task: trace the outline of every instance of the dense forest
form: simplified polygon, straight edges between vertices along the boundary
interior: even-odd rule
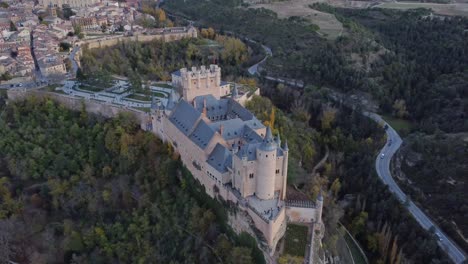
[[[468,175],[468,142],[466,133],[445,134],[440,132],[433,135],[412,134],[406,140],[400,151],[398,166],[400,166],[404,174],[399,177],[399,182],[405,191],[414,201],[425,205],[430,214],[437,217],[437,221],[458,244],[467,247],[465,242],[461,236],[468,237],[468,223],[465,218],[468,214],[468,207],[466,203],[468,197],[466,176]]]
[[[368,90],[380,103],[382,110],[386,112],[392,112],[396,117],[407,118],[417,125],[416,129],[431,134],[439,129],[448,133],[468,131],[468,124],[466,112],[468,105],[468,41],[468,18],[455,17],[439,18],[425,17],[426,11],[422,10],[412,10],[404,12],[383,9],[375,10],[334,9],[321,5],[313,6],[320,10],[330,11],[339,17],[355,23],[368,32],[377,43],[389,51],[382,56],[381,60],[376,60],[372,65],[373,70],[366,76],[368,80],[374,80],[377,85],[369,86]],[[404,103],[405,111],[400,111],[396,106],[397,101]]]
[[[324,248],[333,252],[338,234],[335,230],[340,220],[365,248],[372,263],[403,263],[407,260],[417,263],[451,263],[437,245],[435,239],[421,228],[414,219],[396,199],[375,174],[374,165],[375,155],[384,142],[383,129],[360,114],[360,109],[353,110],[328,100],[326,94],[319,89],[311,89],[301,92],[280,85],[276,86],[269,83],[262,83],[264,94],[273,100],[257,97],[247,105],[258,117],[271,124],[273,120],[275,129],[288,139],[291,156],[289,164],[288,182],[297,186],[311,199],[315,198],[320,189],[327,190],[324,209],[324,222],[326,226],[326,234],[324,242]],[[314,166],[325,154],[327,147],[330,151],[329,158],[323,167],[314,171]],[[273,105],[285,98],[290,101],[290,108],[278,109]],[[344,200],[348,201],[345,207],[341,205]],[[276,109],[272,117],[272,109]]]
[[[81,63],[82,67],[77,76],[82,79],[98,78],[102,79],[109,78],[111,74],[115,74],[128,77],[134,86],[139,86],[147,80],[160,80],[167,81],[171,79],[170,73],[184,67],[207,65],[214,63],[221,65],[224,76],[229,75],[233,76],[238,75],[242,70],[242,66],[250,64],[250,55],[253,51],[248,49],[246,45],[240,40],[235,38],[217,35],[214,32],[209,38],[197,39],[184,39],[180,41],[173,42],[153,41],[148,43],[134,42],[123,42],[111,49],[85,49],[81,58]]]
[[[208,197],[202,188],[179,162],[171,149],[150,133],[142,131],[131,116],[124,114],[112,120],[106,120],[101,117],[87,114],[84,108],[79,112],[73,112],[49,99],[29,98],[25,101],[5,103],[4,97],[0,97],[0,263],[215,263],[263,263],[263,257],[253,238],[245,234],[235,235],[227,226],[227,207]]]

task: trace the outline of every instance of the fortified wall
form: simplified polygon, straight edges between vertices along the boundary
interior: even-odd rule
[[[89,49],[100,48],[115,46],[121,42],[128,41],[149,42],[155,40],[161,40],[166,42],[179,40],[185,38],[197,38],[197,30],[193,27],[174,27],[170,28],[156,29],[146,34],[140,33],[136,33],[131,36],[120,35],[116,36],[109,36],[104,38],[90,39],[75,43],[80,46],[85,46],[89,48]]]

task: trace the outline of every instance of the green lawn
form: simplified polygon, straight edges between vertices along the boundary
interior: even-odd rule
[[[412,123],[406,120],[393,117],[389,115],[383,115],[382,118],[392,126],[398,133],[402,133],[402,134],[410,132],[412,128]]]
[[[156,97],[163,98],[167,98],[169,95],[165,93],[159,92],[153,92],[153,95]]]
[[[362,255],[360,249],[359,251],[358,245],[356,245],[352,239],[349,235],[349,234],[345,232],[344,234],[344,238],[350,250],[355,263],[356,264],[367,264],[367,263],[364,256]]]
[[[288,224],[285,236],[285,241],[284,254],[288,254],[294,256],[299,256],[304,257],[307,244],[308,227],[291,224]]]
[[[135,109],[148,113],[150,112],[150,108],[140,107],[132,107]]]
[[[104,90],[104,88],[100,88],[98,87],[85,84],[81,84],[79,87],[79,89],[80,89],[93,92],[99,92]]]
[[[136,94],[132,94],[126,97],[127,98],[143,101],[151,101],[151,97],[149,96]]]
[[[158,83],[154,84],[154,86],[159,87],[171,89],[173,89],[173,86],[166,83]]]

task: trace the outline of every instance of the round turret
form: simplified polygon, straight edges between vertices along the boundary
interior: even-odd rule
[[[270,199],[274,198],[275,182],[275,178],[277,146],[272,136],[271,131],[269,127],[267,127],[267,131],[265,137],[263,141],[257,149],[256,153],[257,163],[256,190],[256,196],[261,199]]]

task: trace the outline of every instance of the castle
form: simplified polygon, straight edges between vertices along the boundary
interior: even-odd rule
[[[287,222],[314,223],[321,227],[323,199],[320,195],[316,201],[286,201],[286,194],[289,151],[287,141],[282,143],[279,135],[274,137],[270,128],[263,125],[243,104],[250,96],[246,93],[239,92],[236,86],[221,81],[221,69],[216,64],[208,67],[194,68],[190,70],[184,68],[172,74],[172,84],[180,91],[181,99],[175,92],[171,93],[167,101],[159,104],[153,103],[151,114],[152,131],[164,141],[170,143],[179,154],[183,163],[204,187],[211,197],[220,197],[226,201],[231,201],[250,216],[256,229],[260,231],[268,248],[270,253],[274,252],[278,241],[285,233]]]

